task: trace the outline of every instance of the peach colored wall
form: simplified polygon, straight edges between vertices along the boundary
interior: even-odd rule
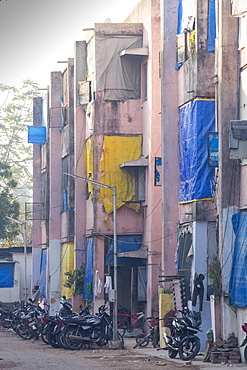
[[[62,93],[62,76],[61,72],[51,72],[50,111],[49,143],[50,154],[49,152],[50,166],[49,170],[50,176],[49,186],[50,192],[50,202],[49,235],[50,239],[61,239],[61,234],[60,213],[62,208],[61,189],[62,188],[61,183],[62,179],[61,175],[62,171],[61,158],[61,138],[60,125],[61,117],[60,104],[60,100]]]
[[[162,225],[162,216],[161,187],[154,186],[155,157],[161,157],[161,81],[159,77],[159,53],[161,49],[160,26],[160,0],[142,0],[125,21],[128,22],[142,22],[144,30],[143,37],[143,47],[148,46],[149,54],[147,61],[147,72],[148,76],[147,80],[148,92],[147,100],[142,103],[142,107],[143,141],[143,154],[149,156],[149,166],[146,175],[146,196],[144,222],[144,236],[143,244],[148,246],[148,263],[147,296],[152,298],[147,301],[147,310],[148,314],[153,314],[152,309],[158,309],[158,283],[161,265]],[[144,64],[147,60],[143,60]]]

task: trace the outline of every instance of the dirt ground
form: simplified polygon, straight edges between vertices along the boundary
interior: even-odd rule
[[[97,347],[89,349],[84,349],[77,351],[71,351],[58,348],[54,348],[44,343],[41,339],[37,340],[22,340],[14,331],[5,329],[0,329],[0,369],[23,369],[27,370],[40,369],[45,369],[49,370],[55,368],[66,370],[86,369],[86,370],[99,369],[136,370],[152,370],[160,368],[164,368],[168,370],[182,369],[187,365],[179,364],[158,358],[145,356],[145,353],[141,354],[129,349],[113,350]],[[190,365],[189,368],[195,370],[201,369],[198,366]]]

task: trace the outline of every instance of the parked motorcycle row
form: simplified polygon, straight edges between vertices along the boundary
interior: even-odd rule
[[[100,346],[106,345],[113,337],[113,330],[112,317],[106,312],[107,308],[104,304],[99,308],[98,313],[94,315],[90,315],[90,306],[88,306],[78,314],[73,311],[71,304],[66,301],[61,301],[62,307],[58,313],[54,316],[48,315],[45,310],[35,305],[31,301],[27,303],[22,302],[15,304],[13,308],[8,310],[0,309],[0,321],[3,327],[8,328],[12,328],[21,338],[30,340],[32,338],[38,339],[41,338],[45,343],[57,348],[62,348],[72,350],[79,350],[83,347],[89,347],[91,343]],[[121,335],[118,339],[122,340]]]

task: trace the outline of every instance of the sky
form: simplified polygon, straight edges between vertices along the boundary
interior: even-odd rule
[[[73,58],[74,43],[84,39],[85,35],[84,28],[93,28],[95,23],[102,23],[111,21],[113,23],[122,22],[141,0],[28,0],[0,0],[0,83],[16,87],[21,86],[23,80],[29,78],[38,83],[41,88],[46,88],[49,84],[50,72],[62,70],[65,64],[57,63],[59,61],[65,61],[69,58]]]

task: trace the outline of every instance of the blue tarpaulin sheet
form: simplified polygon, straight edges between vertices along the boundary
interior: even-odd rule
[[[219,142],[218,137],[218,132],[207,132],[207,136],[208,154],[208,160],[209,166],[218,167],[219,158],[219,154],[218,143]]]
[[[85,270],[84,289],[84,296],[85,300],[93,300],[93,282],[94,274],[93,276],[94,266],[94,239],[92,238],[87,238],[86,245],[86,263]]]
[[[177,35],[179,35],[185,32],[185,31],[191,23],[191,20],[194,20],[195,14],[194,4],[194,0],[179,0],[178,11],[178,18],[177,31]]]
[[[40,288],[40,298],[46,298],[46,276],[47,258],[47,250],[45,249],[44,248],[41,252],[40,272],[40,280],[39,284]]]
[[[6,288],[13,287],[14,266],[14,263],[0,263],[0,287],[2,288]]]
[[[235,239],[230,277],[229,286],[229,301],[231,305],[236,306],[243,307],[247,305],[247,273],[246,275],[247,267],[247,212],[240,212],[233,215],[232,220],[233,227],[235,234]]]
[[[213,52],[215,51],[215,47],[216,29],[216,23],[215,4],[215,0],[209,0],[209,5],[208,24],[208,52]]]
[[[141,236],[118,236],[117,239],[117,253],[136,251],[141,247]],[[109,265],[113,265],[114,263],[114,243],[112,239],[112,241],[107,254],[105,258],[105,264]],[[134,262],[133,258],[123,257],[118,257],[117,260],[117,265],[128,264],[134,264]]]
[[[212,199],[212,192],[214,180],[214,168],[208,165],[207,138],[207,131],[215,131],[215,101],[212,99],[196,99],[181,107],[179,111],[179,164],[180,172],[179,195],[179,202],[185,202],[206,199]]]
[[[37,144],[43,145],[46,141],[46,127],[44,126],[28,126],[28,143]]]

